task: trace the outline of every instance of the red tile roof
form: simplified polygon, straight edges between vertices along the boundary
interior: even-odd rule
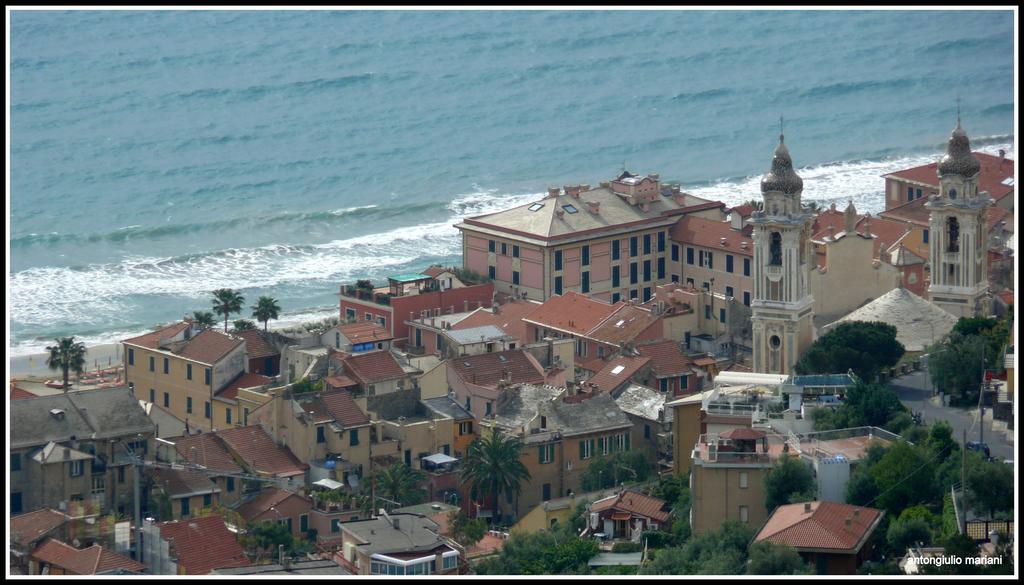
[[[373,341],[383,341],[393,339],[394,337],[389,330],[374,321],[362,321],[358,322],[343,324],[336,326],[336,329],[344,335],[346,339],[353,343],[363,343]]]
[[[740,440],[748,441],[749,440],[757,440],[765,438],[767,436],[764,432],[755,430],[747,427],[737,427],[721,434],[720,437],[726,439],[735,441]]]
[[[231,451],[257,473],[286,477],[302,474],[309,466],[299,461],[291,451],[285,446],[278,446],[262,427],[255,425],[222,430],[215,433],[219,438],[223,440]]]
[[[490,308],[484,308],[478,309],[451,327],[455,330],[459,330],[473,328],[488,325],[496,326],[508,335],[516,339],[521,344],[530,341],[527,337],[528,326],[523,320],[543,305],[537,301],[521,300],[514,300],[497,306],[497,314]]]
[[[264,332],[257,330],[249,330],[235,334],[246,341],[246,351],[248,359],[253,359],[270,357],[280,355],[280,351],[264,337]]]
[[[741,205],[736,206],[728,210],[730,212],[734,212],[738,213],[741,218],[747,218],[751,216],[753,212],[756,208],[752,205],[746,203]]]
[[[1001,162],[1000,157],[982,152],[973,152],[981,164],[981,169],[978,181],[978,192],[987,191],[996,200],[1014,193],[1014,186],[1001,184],[1005,179],[1014,177],[1015,160],[1008,158]],[[891,177],[928,185],[937,190],[939,186],[937,162],[895,172],[883,176],[887,178]]]
[[[338,375],[336,376],[328,376],[324,378],[325,383],[328,387],[340,389],[359,385],[356,381],[345,375]]]
[[[753,242],[752,237],[732,228],[730,222],[713,220],[697,216],[688,215],[682,218],[672,227],[671,237],[674,242],[684,243],[744,256],[753,256]],[[747,242],[746,248],[741,247],[743,242]],[[722,264],[724,268],[724,259],[721,259]],[[725,244],[721,242],[725,237]]]
[[[887,249],[904,237],[912,227],[912,222],[904,219],[885,216],[870,217],[866,216],[858,216],[855,228],[857,233],[862,235],[869,230],[874,237],[873,257],[878,258],[882,245]],[[841,211],[826,210],[818,214],[812,228],[812,240],[823,241],[826,236],[835,235],[845,231],[845,217]],[[833,229],[831,233],[828,229],[830,225]],[[924,223],[927,224],[927,215]]]
[[[160,349],[160,340],[172,338],[176,336],[191,325],[187,322],[184,321],[172,324],[141,336],[124,340],[123,343],[127,343],[146,347],[152,349]]]
[[[32,552],[32,557],[39,561],[62,568],[70,574],[81,575],[93,575],[120,568],[138,572],[142,571],[147,567],[129,558],[105,549],[101,546],[96,544],[84,549],[77,549],[63,542],[50,538],[45,541]]]
[[[262,491],[258,496],[237,508],[237,511],[241,517],[248,521],[252,521],[262,514],[277,506],[287,499],[294,497],[301,500],[311,507],[311,502],[297,493],[279,489],[280,488],[272,487]]]
[[[214,364],[236,348],[244,343],[244,339],[213,330],[205,330],[194,336],[175,352],[184,358],[208,364]]]
[[[43,536],[67,522],[67,518],[64,513],[54,510],[46,508],[11,517],[9,522],[11,542],[23,546],[32,544]]]
[[[175,443],[175,449],[179,455],[191,463],[204,466],[211,470],[227,473],[242,473],[243,469],[238,464],[225,445],[214,433],[203,433],[196,435],[168,439]]]
[[[552,329],[555,329],[577,335],[586,335],[626,303],[622,302],[613,304],[591,298],[573,291],[567,291],[564,295],[551,297],[529,315],[524,321]]]
[[[173,498],[189,497],[200,494],[212,494],[220,491],[219,487],[206,475],[198,471],[187,469],[176,470],[172,469],[154,469],[153,474],[154,478],[164,491],[168,497]]]
[[[371,384],[404,377],[406,373],[389,350],[380,350],[352,355],[342,359],[346,372],[362,384]]]
[[[450,270],[440,266],[431,266],[426,269],[420,272],[435,279],[442,274],[446,272],[451,272]]]
[[[215,515],[183,521],[166,522],[159,524],[161,538],[171,542],[173,554],[177,555],[179,567],[183,567],[188,575],[204,575],[216,568],[245,567],[251,564],[232,532],[228,530],[222,518]]]
[[[785,544],[797,549],[828,549],[843,553],[854,553],[858,551],[883,514],[881,510],[825,501],[810,502],[810,511],[806,511],[805,503],[783,505],[776,509],[755,538],[756,541],[767,540],[774,543]],[[852,520],[849,528],[844,524],[847,519]],[[854,516],[856,510],[858,515]]]
[[[626,382],[643,367],[650,362],[650,358],[631,356],[619,356],[609,362],[591,378],[586,381],[590,384],[595,385],[600,391],[611,392]]]
[[[325,392],[320,395],[320,399],[332,417],[344,427],[353,427],[367,424],[370,422],[368,416],[362,411],[354,400],[350,392],[346,391],[337,391],[333,392]]]
[[[520,350],[507,350],[499,352],[458,357],[448,360],[448,364],[460,378],[469,383],[486,387],[495,387],[505,371],[510,375],[512,384],[526,383],[535,384],[543,384],[545,379],[543,369],[535,359],[524,351]]]
[[[693,361],[682,352],[677,342],[670,340],[666,340],[639,345],[637,349],[641,356],[649,357],[656,377],[678,376],[690,373]]]
[[[659,322],[659,317],[653,314],[650,310],[628,304],[622,306],[607,319],[587,334],[588,338],[613,345],[617,345],[621,343],[631,342],[639,335]]]
[[[217,397],[228,399],[237,399],[238,391],[241,389],[261,386],[272,383],[274,379],[260,374],[250,373],[243,373],[216,394]]]
[[[653,519],[660,524],[667,522],[671,512],[668,504],[663,500],[631,490],[625,490],[614,497],[610,497],[593,503],[590,508],[590,512],[598,512],[610,509],[629,513]]]

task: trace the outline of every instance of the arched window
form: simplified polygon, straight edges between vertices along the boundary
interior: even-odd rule
[[[956,199],[957,195],[957,193],[955,189],[950,189],[949,192],[949,198],[952,199]]]
[[[959,227],[957,217],[949,217],[947,220],[947,252],[959,252]]]
[[[781,234],[778,232],[772,232],[770,236],[770,260],[769,265],[778,266],[782,266],[781,239]]]

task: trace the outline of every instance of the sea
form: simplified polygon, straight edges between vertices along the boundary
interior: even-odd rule
[[[551,184],[598,183],[622,172],[657,173],[693,194],[734,204],[759,196],[758,177],[768,169],[781,126],[805,186],[804,199],[876,213],[884,208],[882,174],[938,159],[959,113],[976,149],[1014,154],[1014,16],[1012,10],[828,11],[419,10],[313,11],[209,10],[15,10],[10,13],[8,347],[13,356],[37,352],[58,336],[72,335],[89,344],[117,341],[211,306],[211,290],[224,287],[239,289],[250,306],[261,294],[275,297],[284,311],[277,326],[336,315],[339,284],[461,261],[458,220],[536,201]]]

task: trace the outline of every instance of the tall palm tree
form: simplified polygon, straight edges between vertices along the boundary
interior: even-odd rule
[[[84,372],[86,348],[84,342],[75,342],[73,337],[55,339],[58,345],[46,347],[49,353],[45,363],[51,370],[63,370],[63,391],[67,392],[69,388],[69,372],[73,371],[80,376]]]
[[[195,311],[193,314],[193,320],[195,324],[203,330],[212,329],[215,324],[215,317],[213,313],[208,311]]]
[[[213,291],[213,308],[216,313],[224,315],[224,326],[225,334],[228,330],[228,319],[230,314],[241,312],[244,301],[244,297],[239,293],[231,289],[224,288]]]
[[[389,467],[378,469],[374,476],[375,487],[386,498],[402,505],[413,505],[420,502],[423,498],[423,490],[417,484],[423,479],[424,474],[405,465],[398,461]]]
[[[270,319],[278,319],[281,309],[274,298],[266,296],[260,296],[257,301],[257,304],[253,306],[253,311],[252,316],[259,321],[264,323],[266,333],[267,326]]]
[[[468,447],[461,474],[461,481],[470,483],[471,487],[479,492],[493,497],[493,512],[492,521],[497,521],[499,510],[499,497],[502,493],[519,492],[522,482],[530,478],[529,472],[521,460],[523,444],[518,437],[504,435],[500,430],[495,430],[489,435],[475,439]]]

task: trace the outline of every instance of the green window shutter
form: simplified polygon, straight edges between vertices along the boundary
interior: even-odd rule
[[[579,443],[579,456],[581,460],[585,458],[585,445],[586,441],[582,439]]]
[[[626,432],[625,437],[625,450],[630,450],[630,434]]]
[[[538,457],[539,455],[538,461],[539,465],[544,463],[544,446],[540,446],[538,449]]]

